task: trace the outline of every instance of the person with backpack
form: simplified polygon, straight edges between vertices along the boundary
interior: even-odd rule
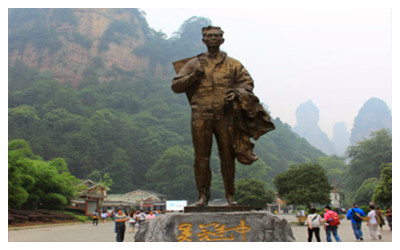
[[[381,207],[377,207],[376,212],[376,216],[379,227],[378,234],[378,236],[381,240],[381,235],[380,231],[381,233],[383,229],[384,224],[385,226],[385,221],[382,214]]]
[[[348,211],[347,215],[347,219],[350,220],[351,220],[353,230],[357,241],[362,241],[363,239],[363,233],[361,228],[362,224],[363,218],[365,215],[364,211],[363,210],[359,208],[357,203],[353,203],[353,208]]]
[[[335,211],[332,211],[330,206],[328,205],[324,207],[325,212],[324,217],[326,234],[327,240],[328,242],[332,242],[331,236],[331,232],[337,242],[341,242],[341,240],[338,234],[338,226],[340,223],[340,219],[338,215]]]
[[[97,227],[98,223],[98,220],[99,214],[96,210],[93,214],[92,219],[93,220],[92,223],[93,227],[95,224]]]
[[[317,242],[321,242],[320,237],[320,225],[322,225],[324,221],[320,215],[316,213],[316,208],[312,208],[310,210],[310,214],[307,216],[307,220],[305,221],[305,225],[308,225],[307,229],[308,233],[308,242],[312,242],[312,237],[314,232]]]

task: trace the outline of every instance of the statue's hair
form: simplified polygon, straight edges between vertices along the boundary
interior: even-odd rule
[[[218,30],[222,38],[224,33],[224,32],[221,28],[216,26],[210,26],[212,25],[205,27],[202,28],[202,34],[204,38],[206,32],[212,29],[214,29]]]

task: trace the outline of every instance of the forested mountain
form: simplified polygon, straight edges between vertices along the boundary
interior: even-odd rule
[[[183,23],[176,35],[169,39],[162,33],[155,31],[148,26],[144,13],[136,9],[9,9],[9,75],[8,90],[9,110],[8,114],[9,140],[24,139],[30,143],[33,152],[47,160],[60,157],[64,158],[71,173],[79,178],[86,178],[96,172],[109,173],[114,183],[111,187],[111,193],[123,193],[138,188],[154,190],[167,195],[169,199],[192,198],[196,197],[192,166],[193,156],[190,127],[190,110],[185,95],[176,95],[169,89],[174,74],[171,62],[176,60],[195,55],[205,50],[201,42],[201,27],[209,25],[212,21],[199,17],[193,17]],[[275,118],[275,130],[261,137],[256,143],[255,152],[261,158],[251,166],[238,165],[236,178],[256,178],[272,188],[272,178],[293,164],[307,162],[326,155],[292,132],[288,125]],[[213,197],[223,196],[223,189],[217,154],[213,153],[212,159],[213,181]]]
[[[351,145],[355,145],[359,141],[369,138],[370,134],[377,131],[381,129],[387,129],[392,130],[392,118],[391,111],[385,102],[377,98],[371,98],[365,102],[363,106],[359,111],[358,115],[355,118],[352,130],[351,131],[350,141]]]

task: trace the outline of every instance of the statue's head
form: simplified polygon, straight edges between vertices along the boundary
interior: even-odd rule
[[[214,30],[218,31],[222,39],[224,32],[220,27],[214,26],[206,26],[208,27],[204,27],[202,28],[202,32],[203,38],[204,38],[206,34],[209,30]]]
[[[208,47],[214,47],[218,46],[219,47],[224,41],[223,34],[224,34],[223,30],[219,27],[213,26],[206,26],[208,27],[203,27],[202,30],[203,39],[202,40],[204,44]]]

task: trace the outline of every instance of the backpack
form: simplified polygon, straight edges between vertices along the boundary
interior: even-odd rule
[[[340,223],[340,219],[337,213],[333,211],[332,210],[331,217],[329,220],[329,222],[330,226],[338,226]]]
[[[320,225],[320,221],[318,219],[319,215],[318,214],[316,215],[312,218],[311,223],[312,227],[319,227]]]
[[[358,222],[359,222],[363,221],[363,217],[358,213],[354,211],[356,210],[352,209],[353,213],[352,214],[353,219]]]

